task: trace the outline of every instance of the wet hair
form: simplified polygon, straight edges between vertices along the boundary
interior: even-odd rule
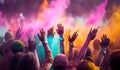
[[[18,52],[23,52],[24,50],[24,46],[23,42],[19,40],[14,40],[16,41],[13,41],[11,45],[11,49],[14,54]]]
[[[120,50],[119,50],[112,52],[112,53],[109,60],[110,63],[109,63],[111,67],[112,70],[120,70]]]
[[[25,54],[21,59],[18,64],[17,69],[18,70],[37,70],[38,69],[37,66],[37,62],[35,57],[33,53],[31,52],[29,52]]]
[[[9,69],[10,70],[16,70],[16,68],[18,64],[18,63],[23,55],[25,54],[21,52],[17,53],[12,57],[12,58],[10,62]]]

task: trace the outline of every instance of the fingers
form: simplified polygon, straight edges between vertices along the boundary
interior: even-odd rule
[[[89,32],[89,35],[92,31],[92,27]]]
[[[110,41],[109,37],[106,37],[108,36],[104,34],[101,38],[101,46],[105,48],[106,47],[109,45]]]
[[[28,38],[28,42],[29,44],[33,44],[33,42],[34,42],[30,36]]]
[[[94,33],[98,33],[97,32],[100,27],[99,27],[92,29],[91,27],[90,32]]]
[[[16,32],[16,39],[20,39],[21,38],[23,34],[22,29],[23,28],[19,27]]]
[[[42,29],[40,29],[40,36],[42,33]]]
[[[28,47],[30,51],[35,50],[36,50],[36,44],[35,40],[30,37],[28,37]]]
[[[39,29],[40,33],[38,34],[39,40],[41,38],[42,34],[42,29]]]
[[[42,28],[40,29],[39,30],[41,35],[44,35],[45,33],[44,29]]]
[[[63,28],[63,25],[62,24],[58,24],[57,27],[59,28]]]
[[[44,32],[43,28],[42,27],[42,32]]]
[[[40,34],[42,34],[43,30],[42,27],[40,30]]]
[[[57,29],[56,30],[59,35],[63,35],[64,33],[64,26],[62,24],[58,24],[57,27]]]
[[[43,28],[40,28],[42,29],[38,29],[40,30],[40,34],[38,34],[39,39],[41,42],[45,42],[45,38],[46,40],[45,36],[45,32]]]
[[[35,40],[32,40],[32,36],[30,34],[28,37],[28,43],[31,43]]]
[[[109,39],[107,36],[107,35],[104,34],[101,39],[103,41],[105,41]]]
[[[20,26],[17,30],[17,32],[22,32],[22,28]]]
[[[75,33],[74,31],[73,38],[76,38],[78,35],[77,30]]]
[[[91,28],[88,34],[89,36],[91,34],[92,30],[92,28]]]
[[[95,28],[95,30],[94,28],[92,32],[95,34],[97,33],[98,29]]]
[[[54,26],[50,28],[47,32],[47,36],[54,36],[55,34],[54,30]]]
[[[100,27],[99,25],[96,29],[98,30]]]
[[[95,38],[98,31],[98,28],[94,28],[94,29],[91,28],[88,34],[88,39],[93,40]]]
[[[21,32],[21,36],[22,36],[24,32]]]
[[[77,31],[73,33],[72,37],[70,37],[70,34],[68,38],[69,42],[74,42],[75,38],[76,39],[78,35],[77,32],[79,31]]]
[[[39,39],[41,39],[42,29],[39,29],[40,34],[39,32],[38,35]]]

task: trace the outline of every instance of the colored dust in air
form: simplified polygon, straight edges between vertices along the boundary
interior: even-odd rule
[[[108,35],[110,37],[111,41],[111,47],[118,47],[120,42],[120,23],[120,11],[119,9],[120,7],[116,6],[114,9],[114,11],[110,18],[105,20],[104,19],[106,12],[106,7],[108,0],[106,0],[101,3],[93,10],[91,10],[90,14],[89,12],[87,17],[85,17],[79,16],[75,17],[71,15],[66,15],[66,10],[70,4],[70,0],[54,0],[50,2],[49,2],[46,0],[44,0],[40,7],[39,6],[39,11],[36,16],[29,19],[23,18],[16,18],[14,15],[9,22],[8,22],[6,18],[4,18],[0,17],[0,31],[1,33],[5,33],[6,32],[2,30],[9,30],[15,33],[17,28],[20,26],[23,28],[24,36],[23,34],[22,39],[25,43],[27,42],[27,38],[29,34],[34,35],[39,32],[39,29],[42,28],[43,28],[47,31],[50,27],[54,26],[55,31],[56,29],[58,24],[60,23],[64,25],[64,29],[65,29],[64,35],[65,41],[64,40],[65,46],[66,55],[68,53],[69,47],[68,37],[70,34],[71,36],[74,31],[78,31],[78,36],[74,43],[75,47],[79,49],[80,48],[81,48],[84,43],[88,33],[90,29],[91,28],[95,28],[100,27],[96,38],[100,39],[100,37],[104,34]],[[56,49],[55,45],[56,46],[60,46],[58,44],[54,43],[52,45],[51,43],[52,50],[55,49],[58,50],[58,48]],[[56,32],[54,39],[53,38],[53,43],[54,41],[54,40],[58,42],[58,37]],[[92,41],[89,46],[92,48]],[[23,15],[20,16],[23,17]],[[58,52],[59,54],[59,51]]]

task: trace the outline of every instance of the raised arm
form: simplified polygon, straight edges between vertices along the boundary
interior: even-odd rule
[[[62,24],[58,24],[57,27],[57,32],[59,36],[60,44],[60,52],[63,54],[65,54],[64,47],[64,37],[63,36],[64,32],[64,28]]]
[[[46,39],[46,35],[44,30],[42,29],[40,29],[40,34],[38,34],[38,36],[40,40],[41,41],[43,46],[44,46],[45,54],[45,62],[43,64],[41,69],[44,70],[49,70],[53,61],[52,56],[52,54],[50,48],[49,49],[48,45],[46,41],[48,41]]]
[[[26,52],[30,52],[29,51],[34,53],[36,59],[37,65],[38,70],[40,69],[40,65],[38,56],[37,52],[36,45],[35,41],[30,38],[32,37],[29,37],[28,40],[28,51]]]
[[[54,37],[55,33],[54,31],[54,27],[51,27],[47,32],[47,37],[52,37],[50,36]]]
[[[72,36],[70,37],[71,36],[68,37],[69,43],[69,53],[68,58],[69,60],[73,60],[74,56],[74,49],[73,51],[74,46],[73,42],[74,42],[78,35],[77,32],[74,32]]]
[[[47,39],[49,47],[53,47],[50,45],[52,45],[54,36],[55,35],[54,28],[55,27],[51,27],[47,32]]]
[[[16,32],[15,39],[17,40],[21,38],[23,34],[22,30],[23,29],[19,27]]]
[[[101,39],[101,44],[100,42],[101,47],[102,47],[97,59],[95,63],[97,66],[101,66],[102,62],[104,58],[107,53],[106,53],[108,49],[107,48],[109,44],[110,40],[107,36],[108,35],[103,35]]]
[[[74,46],[73,42],[74,42],[78,35],[77,32],[74,32],[72,36],[70,38],[70,34],[68,38],[69,42],[69,49],[68,60],[69,60],[68,64],[68,68],[70,68],[70,70],[74,68]]]
[[[96,29],[91,29],[89,33],[88,34],[87,38],[84,44],[80,50],[80,51],[78,55],[78,59],[77,57],[76,62],[79,62],[84,58],[87,51],[88,46],[91,40],[93,40],[96,36],[97,31],[98,33],[98,29],[94,28]]]

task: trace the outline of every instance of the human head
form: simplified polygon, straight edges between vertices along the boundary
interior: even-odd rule
[[[29,52],[25,54],[20,60],[17,66],[17,70],[38,70],[37,65],[37,61],[34,54],[31,52]]]
[[[4,37],[6,42],[8,40],[14,38],[14,35],[10,32],[6,32]]]
[[[101,49],[100,44],[100,40],[99,39],[95,39],[93,43],[94,50],[96,50],[96,51]]]
[[[23,55],[25,54],[21,52],[17,53],[12,57],[12,58],[10,62],[9,69],[10,70],[16,70],[16,68],[18,64],[18,63]]]
[[[58,54],[55,58],[53,62],[53,66],[54,70],[66,70],[68,64],[68,60],[66,56],[63,54]]]
[[[96,66],[95,65],[95,64],[89,61],[85,60],[83,61],[82,61],[77,65],[76,70],[98,70],[100,69]]]
[[[7,56],[5,55],[11,56],[12,52],[11,51],[11,45],[10,47],[11,43],[15,40],[14,39],[10,39],[8,40],[2,44],[0,48],[1,54],[3,56]]]
[[[113,52],[112,53],[110,57],[110,61],[109,59],[110,65],[112,70],[120,70],[120,50],[117,50]]]
[[[22,41],[18,40],[14,40],[11,44],[11,49],[14,54],[18,52],[23,52],[24,50],[24,45]]]

